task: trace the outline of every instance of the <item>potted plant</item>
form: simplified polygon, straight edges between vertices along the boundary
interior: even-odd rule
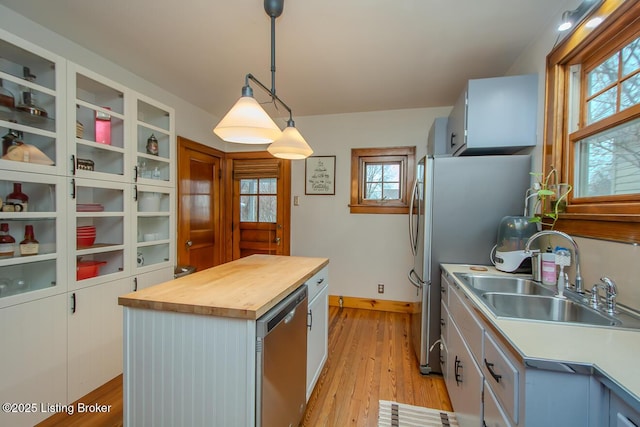
[[[542,173],[530,173],[537,179],[533,186],[527,191],[526,201],[535,197],[536,200],[533,207],[533,213],[530,219],[531,222],[539,223],[543,227],[553,229],[560,213],[566,211],[566,203],[568,195],[572,191],[572,186],[566,183],[558,183],[558,177],[557,172],[553,167],[545,177]]]

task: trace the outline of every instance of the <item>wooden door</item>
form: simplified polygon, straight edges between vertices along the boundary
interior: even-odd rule
[[[232,231],[231,252],[232,259],[236,259],[254,254],[289,255],[290,251],[289,229],[290,217],[290,161],[273,158],[269,153],[238,153],[228,155],[235,157],[228,160],[231,170],[232,193],[230,210],[232,214],[231,227]]]
[[[223,199],[221,166],[224,153],[214,149],[178,136],[178,236],[177,245],[178,265],[195,265],[197,272],[223,263],[223,243],[224,239],[221,203]]]

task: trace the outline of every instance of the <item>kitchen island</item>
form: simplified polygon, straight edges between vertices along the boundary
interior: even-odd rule
[[[254,255],[119,297],[119,304],[124,306],[124,425],[254,426],[256,422],[256,321],[328,265],[329,259],[321,258]]]

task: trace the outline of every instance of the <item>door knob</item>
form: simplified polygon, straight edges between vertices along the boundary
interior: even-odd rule
[[[186,243],[187,248],[188,247],[191,247],[193,244],[192,240],[188,240]]]

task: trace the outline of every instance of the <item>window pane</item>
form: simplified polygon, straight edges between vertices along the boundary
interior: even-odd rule
[[[629,75],[635,71],[640,67],[640,38],[638,38],[622,49],[622,58],[623,76]]]
[[[257,186],[258,180],[256,179],[241,179],[240,182],[240,193],[243,194],[256,194],[257,192]]]
[[[398,164],[386,164],[388,165],[384,165],[384,171],[383,180],[386,182],[392,181],[397,182],[399,182],[400,172],[400,165]]]
[[[262,194],[276,194],[277,192],[277,179],[275,178],[261,178],[259,181],[259,193]]]
[[[276,222],[277,200],[277,196],[259,196],[259,222],[263,222],[274,223]]]
[[[617,87],[614,87],[609,90],[594,98],[588,102],[588,115],[587,119],[589,125],[590,124],[607,117],[610,116],[616,112],[616,107]]]
[[[575,193],[577,197],[603,196],[640,193],[640,118],[624,124],[578,142],[576,148],[576,175],[574,180],[576,184]]]
[[[589,71],[587,82],[588,85],[587,90],[589,97],[601,91],[618,80],[618,55],[616,54],[611,57],[590,72]]]
[[[640,99],[640,74],[637,74],[632,77],[624,81],[623,80],[621,91],[621,104],[620,108],[621,110],[635,105],[639,103]]]
[[[365,166],[365,182],[382,182],[382,165],[378,164],[366,163]]]
[[[380,200],[382,197],[382,185],[379,183],[368,183],[365,187],[365,197],[363,198],[370,200]]]
[[[258,208],[257,201],[257,196],[240,196],[240,222],[257,222],[257,212]]]
[[[385,200],[393,199],[396,200],[400,198],[400,190],[399,183],[397,182],[395,183],[385,183],[383,187],[383,196]]]

